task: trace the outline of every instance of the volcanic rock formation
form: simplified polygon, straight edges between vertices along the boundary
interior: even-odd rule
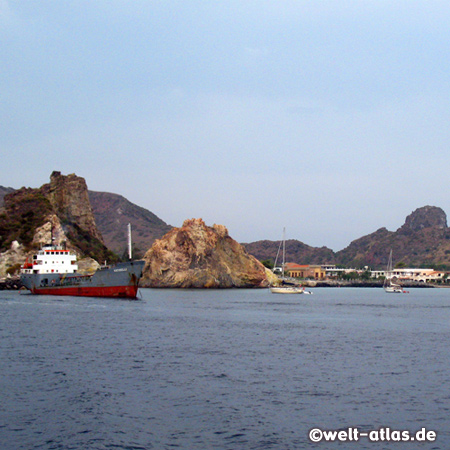
[[[441,208],[433,206],[425,206],[417,209],[407,216],[404,224],[395,232],[388,231],[386,228],[382,228],[373,233],[353,241],[348,247],[336,254],[336,260],[341,264],[352,267],[361,267],[367,265],[373,268],[382,268],[386,267],[389,252],[393,249],[394,261],[412,267],[430,267],[442,265],[450,266],[450,231],[447,225],[447,218],[445,213]]]
[[[162,239],[156,240],[152,247],[145,255],[146,264],[141,286],[146,287],[189,288],[230,288],[237,287],[241,288],[262,287],[268,286],[268,277],[271,273],[255,258],[247,253],[241,245],[229,236],[227,228],[222,225],[206,226],[202,219],[191,219],[184,222],[182,228],[175,228],[168,232]]]
[[[107,261],[114,262],[118,257],[106,248],[97,227],[90,203],[86,183],[84,179],[73,174],[65,176],[58,172],[52,172],[49,184],[45,184],[40,188],[23,188],[7,193],[4,197],[4,203],[0,210],[0,276],[4,276],[5,271],[17,265],[15,261],[24,260],[26,256],[45,244],[54,243],[58,245],[63,244],[68,248],[75,251],[80,257],[91,257],[98,261]]]
[[[87,186],[85,179],[74,174],[70,174],[66,176],[60,174],[60,172],[54,171],[51,175],[49,184],[43,186],[41,189],[50,202],[57,215],[72,223],[76,223],[78,226],[103,243],[103,238],[98,230],[89,198]]]

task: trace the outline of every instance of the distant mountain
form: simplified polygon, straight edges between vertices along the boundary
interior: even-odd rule
[[[106,246],[120,256],[127,250],[127,224],[131,223],[134,252],[136,257],[142,257],[145,253],[152,245],[155,240],[160,238],[173,228],[147,209],[138,206],[132,203],[122,196],[117,194],[102,192],[89,191],[89,197],[97,225],[101,233]]]
[[[0,186],[0,209],[4,204],[4,196],[8,194],[15,191],[15,189],[10,187],[6,187]]]
[[[367,266],[373,269],[382,269],[386,267],[389,253],[392,248],[394,256],[394,263],[414,267],[444,267],[450,269],[450,230],[447,225],[447,218],[445,212],[440,208],[433,206],[425,206],[414,211],[406,219],[404,225],[394,232],[381,228],[373,233],[355,240],[346,248],[336,253],[325,247],[318,248],[309,246],[297,240],[286,240],[286,262],[294,262],[300,264],[333,264],[357,268]],[[258,241],[252,243],[244,244],[246,250],[260,260],[275,259],[281,241]]]
[[[286,248],[286,262],[296,262],[300,264],[334,264],[336,259],[335,254],[332,250],[326,247],[316,248],[318,247],[311,247],[297,240],[286,240],[285,244]],[[264,240],[256,242],[243,244],[243,245],[248,252],[260,260],[271,260],[275,261],[278,251],[280,247],[281,241],[275,241]],[[282,256],[281,250],[276,264],[279,265],[282,263]]]
[[[450,268],[450,230],[447,225],[447,218],[445,213],[441,208],[433,206],[425,206],[414,211],[407,217],[404,224],[395,232],[390,232],[386,228],[382,228],[373,233],[353,241],[347,248],[336,253],[336,261],[340,264],[352,267],[358,267],[367,265],[373,268],[382,268],[386,266],[390,249],[393,250],[394,265],[400,263],[410,267],[443,266]]]
[[[92,250],[97,258],[106,251],[101,247],[103,243],[119,257],[125,253],[127,246],[127,224],[131,223],[136,257],[142,257],[155,241],[173,228],[149,211],[130,202],[119,194],[90,191],[85,196],[86,182],[75,175],[63,176],[57,171],[51,175],[51,183],[38,189],[24,188],[17,190],[0,186],[0,251],[5,251],[14,239],[29,245],[34,238],[35,228],[40,227],[47,220],[46,216],[52,212],[58,216],[65,231],[70,231],[74,244],[87,254]],[[311,247],[297,240],[286,240],[286,262],[295,262],[301,264],[334,264],[355,268],[367,266],[373,269],[382,269],[386,267],[389,251],[393,249],[394,263],[415,267],[440,267],[450,269],[450,229],[447,224],[447,216],[441,208],[434,206],[424,206],[413,211],[398,230],[392,231],[383,228],[355,240],[343,250],[335,252],[326,247]],[[264,240],[243,244],[248,253],[260,260],[275,259],[281,242]],[[97,244],[89,243],[90,235]]]

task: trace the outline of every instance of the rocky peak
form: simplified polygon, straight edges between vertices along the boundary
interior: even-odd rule
[[[16,241],[23,249],[23,253],[30,253],[44,244],[48,244],[52,241],[57,244],[63,244],[74,250],[81,256],[88,256],[97,260],[114,262],[118,257],[108,250],[103,243],[101,235],[97,228],[89,199],[85,180],[73,174],[64,177],[60,172],[53,172],[49,183],[35,189],[23,187],[4,196],[4,205],[0,214],[0,252],[5,253],[11,251],[11,245]]]
[[[9,194],[15,191],[16,190],[10,187],[6,187],[0,186],[0,208],[2,208],[4,203],[4,199],[5,195]]]
[[[268,285],[266,270],[262,264],[246,252],[243,247],[228,235],[228,230],[222,225],[207,226],[202,219],[189,219],[184,222],[182,228],[174,228],[161,239],[157,240],[145,255],[146,265],[141,285],[145,287],[214,288],[248,287],[262,287]]]
[[[229,237],[228,236],[228,229],[223,225],[215,224],[213,225],[213,229],[217,234],[217,235],[223,238]]]
[[[50,183],[41,188],[50,202],[53,208],[59,217],[76,224],[91,235],[103,243],[102,237],[97,228],[89,198],[87,185],[85,179],[74,174],[70,174],[66,176],[62,175],[61,172],[55,171],[50,175]]]
[[[441,208],[433,206],[425,206],[415,210],[407,217],[403,226],[397,231],[403,234],[409,234],[412,232],[416,232],[427,228],[431,228],[443,230],[447,228],[447,218],[445,212]]]

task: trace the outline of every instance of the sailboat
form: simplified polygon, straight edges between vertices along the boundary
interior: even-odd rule
[[[385,280],[383,286],[385,292],[392,293],[403,293],[403,289],[400,285],[393,282],[392,279],[393,278],[392,271],[393,270],[392,265],[392,248],[390,252],[387,268],[386,271]]]
[[[270,286],[271,293],[280,294],[302,294],[306,293],[311,294],[307,290],[306,292],[303,286],[296,285],[285,280],[285,274],[285,228],[283,228],[283,238],[280,244],[274,266],[274,273],[276,271],[280,272],[280,268],[277,267],[277,262],[281,246],[282,246],[282,256],[281,275],[282,285],[278,286]]]

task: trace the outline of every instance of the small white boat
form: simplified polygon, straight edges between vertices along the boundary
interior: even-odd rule
[[[384,287],[385,292],[392,293],[403,293],[403,288],[399,285],[392,283],[391,284]]]
[[[404,292],[402,287],[398,284],[394,283],[392,280],[393,277],[392,272],[392,249],[391,249],[388,262],[385,279],[383,286],[385,292],[392,293],[402,293]]]
[[[283,239],[278,250],[277,256],[275,262],[274,274],[276,271],[281,272],[281,279],[283,284],[269,287],[271,293],[278,294],[311,294],[311,292],[305,290],[303,286],[294,284],[290,282],[286,282],[285,279],[284,269],[285,267],[285,227],[283,230]],[[277,266],[277,262],[281,246],[283,244],[283,252],[281,270]]]
[[[272,293],[281,294],[298,294],[311,293],[306,291],[305,290],[302,286],[301,286],[273,286],[269,288]]]

